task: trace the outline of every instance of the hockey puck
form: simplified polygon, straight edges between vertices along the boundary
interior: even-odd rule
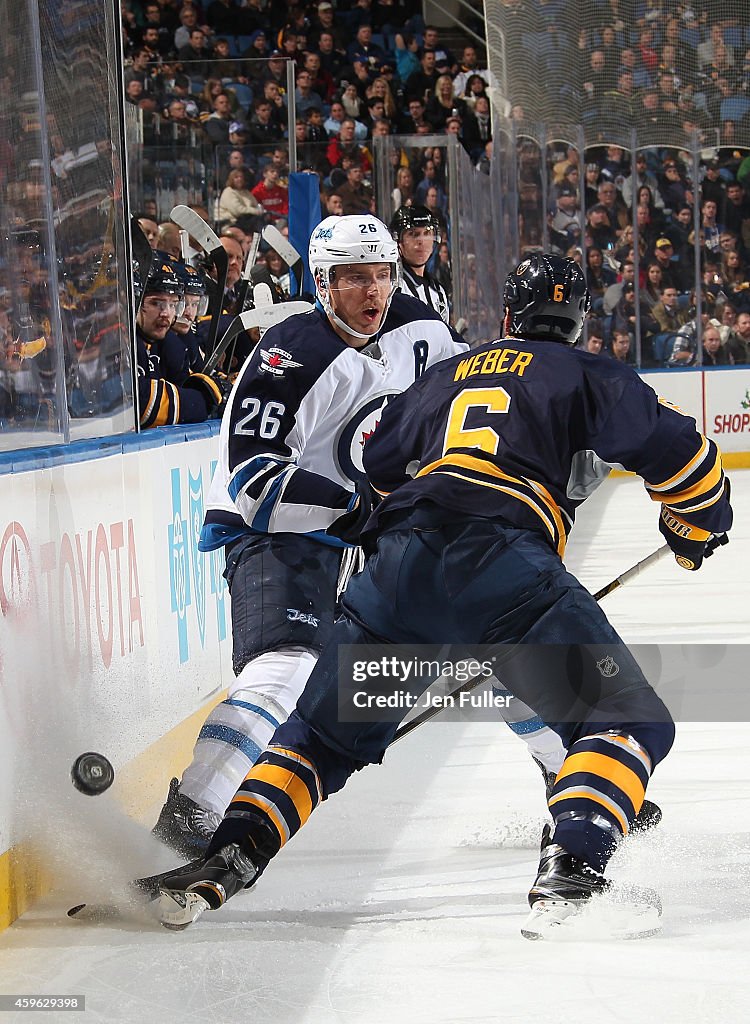
[[[87,752],[80,755],[73,764],[71,771],[71,777],[74,787],[85,795],[94,796],[105,792],[111,785],[114,780],[114,770],[108,759],[102,754],[95,752]]]

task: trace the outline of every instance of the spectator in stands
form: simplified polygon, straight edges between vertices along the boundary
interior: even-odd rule
[[[332,192],[327,197],[325,201],[326,213],[329,216],[343,216],[343,202],[340,195],[336,192]]]
[[[558,194],[555,211],[549,220],[550,237],[551,243],[557,251],[564,253],[570,246],[578,243],[581,236],[581,226],[576,195],[573,189],[566,187],[560,187]]]
[[[674,158],[668,158],[663,165],[663,172],[659,186],[659,190],[664,201],[665,210],[674,211],[685,205],[693,205],[693,195],[689,183]]]
[[[732,360],[736,364],[750,364],[750,312],[740,312],[737,317],[736,322],[727,342],[727,348]]]
[[[731,250],[722,253],[721,267],[722,289],[730,301],[737,310],[750,310],[750,285],[747,272],[744,266],[739,251]]]
[[[324,103],[319,93],[315,92],[312,87],[312,76],[309,70],[304,67],[297,72],[296,79],[295,101],[297,114],[303,118],[309,109],[316,109],[320,111],[322,116],[324,109]]]
[[[635,271],[634,263],[631,261],[622,262],[619,280],[608,286],[603,295],[603,312],[605,316],[612,316],[626,286],[630,285],[634,287]]]
[[[396,71],[401,82],[405,85],[414,74],[420,71],[419,47],[418,41],[415,35],[397,33],[394,38],[396,53]]]
[[[372,25],[363,22],[358,27],[354,41],[347,48],[346,55],[350,63],[359,62],[364,64],[370,71],[374,71],[382,66],[386,59],[386,54],[381,46],[372,42]]]
[[[440,42],[438,28],[433,25],[427,25],[424,30],[423,37],[423,45],[425,49],[433,50],[435,57],[435,67],[439,74],[447,74],[451,76],[455,75],[458,70],[458,65],[453,53]]]
[[[453,80],[454,84],[454,92],[457,97],[464,97],[471,93],[471,82],[478,77],[483,84],[482,92],[487,87],[493,87],[495,84],[493,76],[489,69],[480,69],[476,47],[470,44],[464,47],[459,69]]]
[[[465,101],[453,96],[453,82],[449,74],[439,75],[435,85],[434,94],[429,98],[425,114],[426,118],[434,127],[436,131],[444,130],[446,120],[450,116],[457,116],[464,117],[467,109]]]
[[[473,111],[466,110],[462,117],[463,141],[473,160],[476,161],[492,140],[492,127],[489,100],[486,95],[477,97]]]
[[[200,28],[197,8],[189,4],[184,4],[179,12],[179,19],[180,25],[176,28],[173,38],[173,49],[178,52],[181,47],[189,44],[192,30],[196,28]],[[207,33],[211,30],[206,26]]]
[[[385,76],[380,75],[373,80],[367,91],[367,98],[377,97],[383,100],[384,106],[384,116],[390,123],[394,124],[398,115],[398,109],[390,83]]]
[[[404,205],[410,204],[414,199],[415,182],[411,168],[407,166],[399,166],[396,171],[395,187],[391,196],[392,208],[392,212]]]
[[[615,283],[616,275],[604,262],[601,250],[591,245],[586,251],[586,279],[592,301],[592,308],[595,313],[602,311],[604,293],[611,284]]]
[[[469,110],[473,111],[476,102],[479,97],[486,97],[487,94],[485,81],[477,74],[473,74],[468,77],[464,91],[460,94],[456,92],[455,81],[454,82],[454,94],[464,100]]]
[[[697,46],[697,62],[700,69],[710,66],[719,68],[734,65],[734,52],[733,47],[727,46],[724,41],[722,25],[717,22],[711,26],[708,39]]]
[[[694,216],[692,208],[686,205],[678,210],[669,227],[669,236],[673,241],[676,258],[681,265],[688,265],[693,254],[689,242],[692,229]]]
[[[642,300],[639,303],[639,310],[636,309],[634,284],[626,283],[623,289],[622,295],[614,311],[613,322],[614,329],[631,334],[635,334],[637,320],[640,314],[641,331],[642,335],[656,333],[658,326]]]
[[[272,220],[288,216],[289,210],[287,188],[279,184],[280,173],[278,167],[273,163],[269,163],[262,170],[262,181],[251,190],[252,194]]]
[[[726,190],[726,185],[721,176],[721,168],[718,160],[714,159],[705,164],[705,175],[701,184],[701,199],[704,204],[708,200],[713,201],[716,205],[717,210],[723,208]]]
[[[341,95],[341,102],[348,117],[359,120],[363,105],[364,88],[361,96],[357,84],[349,82],[345,85]]]
[[[635,363],[631,352],[632,344],[631,334],[626,329],[614,328],[609,354],[614,360],[631,365]]]
[[[343,52],[351,39],[342,20],[337,24],[335,23],[333,6],[328,0],[324,0],[317,5],[308,36],[308,44],[313,49],[322,49],[320,45],[321,37],[325,34],[330,35],[333,46]]]
[[[374,201],[372,189],[364,182],[362,168],[359,162],[351,162],[346,171],[346,181],[338,190],[343,206],[344,215],[351,215],[372,212]]]
[[[248,189],[246,174],[242,169],[231,170],[227,177],[226,184],[219,198],[218,217],[219,221],[225,224],[237,225],[244,231],[254,231],[262,229],[263,224],[262,219],[264,211],[256,198]]]
[[[583,116],[585,121],[590,121],[599,115],[601,101],[605,93],[612,83],[606,68],[606,58],[601,49],[596,49],[590,54],[588,67],[584,75],[582,84],[583,94]]]
[[[248,140],[251,145],[258,148],[258,152],[263,155],[269,155],[273,149],[283,138],[283,131],[273,119],[273,108],[271,102],[262,96],[253,103],[253,114],[248,129]]]
[[[408,113],[405,115],[400,123],[400,132],[403,134],[415,134],[426,129],[427,133],[434,129],[425,116],[426,105],[424,99],[420,97],[415,96],[408,99]]]
[[[621,194],[623,200],[627,207],[632,207],[634,197],[638,195],[638,189],[643,186],[647,186],[650,190],[654,207],[660,210],[664,208],[664,201],[658,189],[658,183],[656,177],[648,169],[646,156],[644,152],[639,152],[636,157],[635,190],[632,173],[623,180]]]
[[[191,78],[204,78],[212,71],[211,62],[207,59],[209,51],[206,38],[201,28],[197,27],[191,31],[188,44],[179,49],[178,58]]]
[[[198,103],[201,113],[201,120],[203,121],[214,112],[214,105],[217,97],[223,94],[229,99],[232,118],[239,115],[240,111],[236,96],[227,92],[224,88],[223,84],[220,79],[213,77],[208,77],[205,82],[198,98]]]
[[[326,151],[326,158],[332,168],[342,167],[345,158],[351,163],[357,164],[361,168],[363,175],[369,175],[372,167],[372,160],[368,149],[355,141],[355,122],[353,118],[347,117],[341,123],[341,127],[338,136],[331,140]]]
[[[587,210],[598,203],[598,191],[600,172],[599,164],[590,160],[584,167],[584,197],[585,207]]]
[[[744,248],[748,248],[748,242],[750,238],[746,239],[750,232],[750,202],[746,196],[743,188],[736,180],[728,183],[726,191],[726,200],[721,216],[722,224],[725,229],[738,236]]]
[[[450,239],[449,223],[445,213],[445,196],[437,186],[433,185],[426,189],[424,197],[424,204],[436,220],[438,224],[440,239]]]
[[[662,289],[660,301],[653,306],[652,314],[658,325],[659,331],[663,333],[675,332],[690,319],[690,314],[686,308],[680,308],[678,302],[678,290],[670,285]]]
[[[661,274],[661,287],[673,286],[680,292],[686,292],[689,287],[689,282],[686,278],[686,270],[689,274],[690,268],[683,268],[674,257],[674,248],[670,238],[662,235],[655,243],[653,252],[654,260],[654,265],[659,267]]]
[[[710,324],[704,329],[703,336],[703,342],[702,363],[704,367],[708,368],[716,366],[725,366],[733,364],[733,360],[730,354],[722,344],[720,332],[718,328]]]
[[[310,74],[312,90],[319,95],[324,104],[329,104],[335,90],[335,83],[331,74],[322,67],[320,54],[308,52],[304,54],[304,69]]]
[[[587,211],[586,231],[591,236],[591,243],[601,250],[613,248],[616,238],[616,232],[611,223],[608,211],[601,203],[597,203]]]
[[[266,79],[263,83],[263,98],[271,104],[271,121],[284,132],[286,128],[287,120],[287,108],[285,91],[281,89],[276,81],[272,79]]]
[[[322,32],[318,44],[318,51],[321,61],[321,68],[330,74],[335,83],[340,83],[346,63],[345,51],[336,48],[333,35],[328,32]]]
[[[439,74],[436,67],[434,50],[424,48],[421,53],[420,60],[420,70],[410,75],[406,87],[408,96],[418,98],[427,103],[429,97],[433,95]]]
[[[653,262],[648,265],[646,272],[646,279],[644,287],[640,290],[640,297],[641,303],[647,307],[650,311],[661,301],[662,289],[664,283],[662,269],[658,262]]]
[[[601,97],[600,114],[601,119],[611,125],[624,126],[632,126],[634,122],[636,105],[635,103],[636,95],[632,70],[625,68],[620,68],[618,73],[616,87],[605,91]]]
[[[603,348],[603,338],[602,327],[599,320],[593,319],[587,319],[584,323],[584,339],[581,343],[580,347],[585,351],[594,355],[601,355]]]

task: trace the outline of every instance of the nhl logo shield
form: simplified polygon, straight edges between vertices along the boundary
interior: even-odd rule
[[[619,667],[612,657],[608,655],[596,663],[596,666],[601,675],[606,678],[611,678],[619,673]]]

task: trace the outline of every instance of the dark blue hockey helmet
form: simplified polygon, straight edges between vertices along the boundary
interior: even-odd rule
[[[534,254],[521,262],[507,277],[504,292],[504,302],[508,319],[507,332],[532,340],[546,340],[574,344],[580,334],[585,317],[590,307],[590,297],[582,270],[574,260],[552,254]]]
[[[174,263],[171,256],[166,252],[155,250],[144,289],[144,294],[174,294],[180,296],[184,296],[184,287],[175,270]]]
[[[198,296],[198,302],[195,306],[197,318],[204,316],[208,307],[208,290],[204,273],[188,263],[172,258],[172,268],[183,286],[185,296]]]

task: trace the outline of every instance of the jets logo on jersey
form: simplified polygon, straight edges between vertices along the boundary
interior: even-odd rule
[[[267,350],[261,348],[261,362],[259,368],[261,372],[269,373],[276,377],[282,377],[287,369],[291,369],[301,367],[302,363],[294,361],[291,357],[290,353],[278,347],[275,346]]]
[[[354,482],[365,477],[363,465],[363,450],[366,442],[376,428],[386,404],[397,392],[390,392],[371,399],[357,410],[345,424],[339,435],[335,448],[337,464],[343,475]]]

